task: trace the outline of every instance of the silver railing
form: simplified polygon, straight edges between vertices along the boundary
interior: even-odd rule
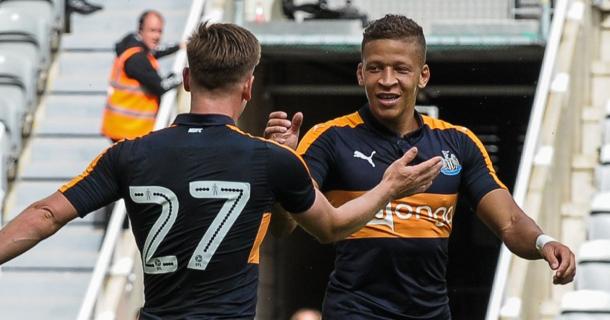
[[[516,203],[521,207],[527,207],[528,190],[531,186],[534,167],[538,164],[542,165],[552,161],[557,155],[553,154],[555,150],[552,146],[541,143],[541,132],[543,132],[545,115],[553,108],[557,109],[557,103],[549,103],[549,97],[557,88],[552,88],[563,83],[566,87],[565,81],[558,81],[564,74],[559,72],[558,65],[561,45],[567,18],[570,14],[569,9],[574,4],[574,0],[560,0],[556,3],[540,74],[529,122],[513,194]],[[512,310],[516,315],[516,319],[521,311],[521,296],[511,300],[507,295],[507,283],[514,257],[506,246],[502,245],[497,265],[485,320],[495,320],[505,316],[500,313],[503,308]],[[532,204],[530,214],[544,221],[544,212],[539,212],[536,206]],[[526,274],[522,272],[517,276],[525,278]]]

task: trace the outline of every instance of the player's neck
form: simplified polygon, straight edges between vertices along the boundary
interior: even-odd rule
[[[203,94],[197,94],[191,91],[191,113],[200,114],[222,114],[230,117],[235,121],[237,121],[243,109],[241,97],[237,95],[225,95]]]
[[[384,126],[399,136],[403,137],[419,128],[419,123],[415,117],[414,108],[410,108],[410,110],[406,110],[403,114],[395,119],[378,119]]]

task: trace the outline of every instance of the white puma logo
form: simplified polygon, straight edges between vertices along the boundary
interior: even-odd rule
[[[376,151],[373,151],[370,156],[366,156],[366,155],[359,151],[354,151],[353,157],[358,158],[365,160],[373,167],[375,167],[375,165],[372,159]]]

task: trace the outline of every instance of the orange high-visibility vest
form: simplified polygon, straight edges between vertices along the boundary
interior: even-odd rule
[[[119,140],[125,138],[133,138],[147,134],[153,129],[156,117],[159,107],[159,97],[150,93],[142,86],[140,82],[127,76],[125,72],[125,62],[135,54],[140,52],[144,49],[140,47],[133,47],[126,50],[119,56],[115,59],[110,79],[110,84],[108,97],[102,121],[102,134],[113,140]],[[155,70],[159,70],[159,64],[155,57],[150,53],[146,56]]]

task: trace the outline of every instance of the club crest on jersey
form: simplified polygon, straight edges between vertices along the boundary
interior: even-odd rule
[[[445,150],[441,150],[443,155],[441,172],[445,175],[451,176],[456,175],[461,171],[462,167],[459,161],[456,156],[452,153],[450,155],[450,152]]]

